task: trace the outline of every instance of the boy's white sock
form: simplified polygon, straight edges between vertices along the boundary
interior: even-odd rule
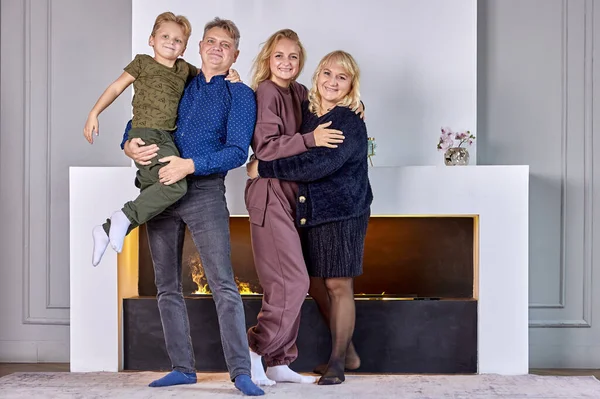
[[[97,266],[100,262],[107,247],[109,243],[109,238],[101,225],[99,225],[94,227],[92,232],[93,240],[93,263],[92,261],[93,266]]]
[[[112,247],[116,252],[120,253],[122,250],[124,239],[126,235],[128,229],[131,223],[121,210],[114,213],[111,217],[111,224],[109,234],[110,243]]]

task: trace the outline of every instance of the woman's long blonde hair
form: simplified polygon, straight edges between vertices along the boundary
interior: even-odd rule
[[[305,50],[301,43],[297,34],[292,29],[284,29],[276,32],[265,42],[259,53],[254,61],[252,71],[252,82],[251,86],[255,91],[259,84],[264,81],[270,79],[271,75],[270,64],[270,58],[278,41],[284,38],[294,41],[299,46],[299,70],[294,80],[299,76],[303,69],[305,61]]]
[[[349,93],[336,105],[346,106],[356,111],[360,104],[360,70],[354,58],[348,53],[341,50],[337,50],[325,55],[319,64],[312,78],[312,86],[309,93],[309,110],[317,115],[321,109],[321,95],[319,94],[317,85],[318,77],[326,66],[332,63],[336,63],[342,67],[348,74],[351,80],[351,88]]]

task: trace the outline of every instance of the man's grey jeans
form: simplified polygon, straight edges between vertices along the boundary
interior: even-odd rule
[[[188,191],[179,201],[169,207],[162,213],[147,222],[148,239],[154,267],[158,302],[167,349],[173,369],[188,373],[195,372],[195,360],[191,339],[188,315],[183,296],[182,275],[182,253],[185,229],[187,224],[200,255],[201,260],[216,307],[219,323],[221,339],[226,362],[232,381],[240,374],[250,375],[250,360],[242,300],[235,282],[230,257],[229,212],[226,205],[224,178],[220,175],[212,175],[188,180]]]

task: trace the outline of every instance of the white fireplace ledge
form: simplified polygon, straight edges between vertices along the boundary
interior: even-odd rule
[[[528,202],[529,166],[477,166],[455,167],[420,166],[408,167],[370,167],[370,179],[374,195],[371,215],[477,215],[479,220],[478,373],[528,374]],[[109,247],[99,267],[91,267],[92,240],[90,230],[139,193],[133,184],[136,169],[132,167],[70,167],[70,237],[71,371],[119,371],[122,367],[120,316],[120,300],[117,288],[117,255]],[[246,177],[244,167],[229,171],[226,181],[228,207],[232,215],[247,215],[243,197]]]

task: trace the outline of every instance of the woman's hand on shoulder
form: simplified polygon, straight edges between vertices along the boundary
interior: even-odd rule
[[[343,132],[339,130],[327,128],[331,125],[332,121],[330,121],[325,123],[321,124],[315,129],[313,133],[315,141],[315,145],[319,147],[338,148],[337,144],[343,143],[344,139]]]
[[[360,101],[360,103],[358,107],[354,112],[355,112],[355,114],[359,115],[362,120],[366,119],[365,118],[365,110],[364,105],[362,101]]]

